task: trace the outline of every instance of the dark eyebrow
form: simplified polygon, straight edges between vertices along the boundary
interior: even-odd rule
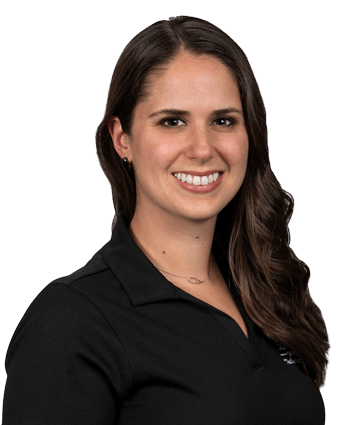
[[[189,112],[187,111],[176,109],[162,109],[162,110],[155,112],[148,116],[148,118],[152,118],[159,115],[179,115],[184,116],[189,115]]]
[[[182,116],[186,116],[190,115],[190,112],[188,111],[176,109],[163,109],[159,111],[157,111],[148,116],[148,118],[152,118],[161,115],[169,115]],[[243,115],[243,114],[242,110],[235,108],[224,108],[226,109],[213,110],[211,113],[212,116],[216,116],[223,115],[229,113],[237,113]]]
[[[220,115],[224,115],[228,113],[237,113],[243,115],[243,111],[239,109],[232,107],[233,108],[228,108],[216,110],[211,112],[211,114],[216,116]]]

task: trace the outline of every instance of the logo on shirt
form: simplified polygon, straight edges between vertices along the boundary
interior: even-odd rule
[[[301,359],[296,355],[294,351],[291,350],[279,343],[275,342],[280,352],[281,357],[282,357],[284,362],[289,365],[299,363],[301,363]]]

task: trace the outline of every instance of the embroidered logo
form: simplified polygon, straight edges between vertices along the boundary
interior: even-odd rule
[[[281,344],[276,342],[275,342],[280,352],[280,354],[286,364],[290,365],[292,364],[301,363],[301,359],[295,354],[295,352],[287,348]]]

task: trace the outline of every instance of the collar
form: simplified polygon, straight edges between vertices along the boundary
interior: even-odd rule
[[[103,247],[102,254],[109,267],[124,287],[134,305],[140,305],[166,299],[175,299],[179,298],[178,292],[175,286],[165,278],[151,262],[135,242],[128,232],[124,210],[118,216],[116,224],[112,233],[111,240]]]

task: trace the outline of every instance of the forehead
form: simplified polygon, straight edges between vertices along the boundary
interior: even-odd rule
[[[183,52],[172,61],[160,70],[151,75],[148,81],[147,88],[147,95],[143,101],[139,105],[142,110],[142,105],[147,108],[158,107],[172,107],[176,108],[193,107],[200,107],[214,109],[226,108],[235,106],[237,107],[241,106],[239,90],[238,86],[229,68],[216,58],[208,55],[195,56],[187,52]]]

